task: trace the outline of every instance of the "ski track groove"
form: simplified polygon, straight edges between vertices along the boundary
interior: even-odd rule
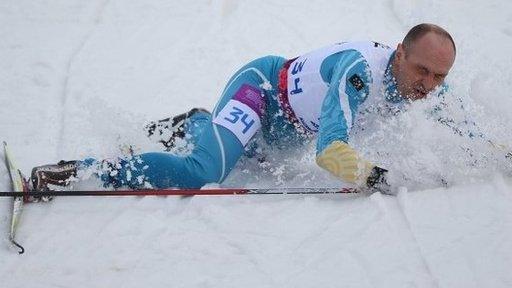
[[[406,225],[406,227],[409,232],[420,257],[423,264],[426,272],[427,272],[431,279],[432,284],[436,287],[440,287],[438,279],[434,275],[423,250],[417,239],[416,235],[407,215],[406,209],[406,202],[408,198],[408,191],[400,191],[396,196],[396,198],[398,209]]]
[[[69,80],[71,77],[71,72],[74,61],[79,54],[80,54],[95,32],[104,12],[110,1],[111,0],[103,0],[100,4],[93,16],[93,22],[92,26],[86,34],[78,46],[73,49],[69,58],[66,65],[66,71],[64,76],[62,89],[60,99],[61,108],[60,121],[59,119],[60,126],[55,154],[59,158],[61,158],[62,153],[64,145],[64,136],[67,125],[66,124],[67,113],[66,112],[69,96]]]

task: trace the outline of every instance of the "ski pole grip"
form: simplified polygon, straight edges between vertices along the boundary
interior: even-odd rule
[[[369,188],[373,188],[378,184],[382,183],[386,183],[385,176],[385,175],[388,171],[387,169],[381,168],[377,166],[375,166],[371,171],[371,172],[367,179],[367,185]]]

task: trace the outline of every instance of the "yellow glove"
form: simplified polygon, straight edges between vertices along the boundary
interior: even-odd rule
[[[366,185],[369,177],[374,169],[375,165],[361,158],[356,151],[343,141],[334,141],[328,146],[317,156],[316,161],[319,166],[325,169],[335,176],[340,178],[346,182],[353,183],[359,186]]]

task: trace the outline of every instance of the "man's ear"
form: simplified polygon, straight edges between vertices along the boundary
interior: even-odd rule
[[[399,43],[396,50],[395,57],[398,61],[400,61],[405,57],[405,53],[403,45],[400,43]]]

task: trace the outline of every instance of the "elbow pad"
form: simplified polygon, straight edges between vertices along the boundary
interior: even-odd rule
[[[365,185],[369,176],[370,176],[375,165],[361,158],[355,150],[346,143],[341,141],[334,141],[329,145],[316,157],[316,163],[321,167],[330,172],[330,173],[346,182],[355,184],[359,186]]]

